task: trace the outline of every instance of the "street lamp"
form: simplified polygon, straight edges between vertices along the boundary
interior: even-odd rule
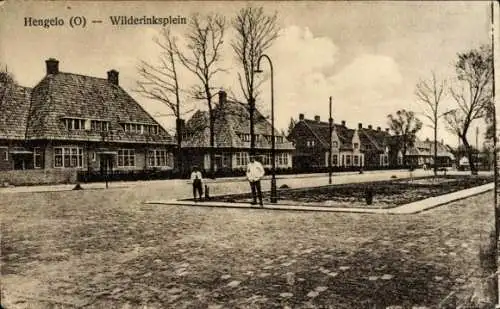
[[[269,62],[271,74],[271,119],[272,133],[271,131],[272,147],[271,154],[272,166],[271,171],[272,175],[271,182],[271,190],[270,203],[277,203],[277,189],[276,184],[275,165],[276,157],[274,125],[274,81],[273,77],[274,77],[273,67],[271,59],[266,54],[262,54],[258,59],[257,64],[257,69],[253,71],[256,73],[261,73],[264,71],[260,69],[260,65],[262,58],[266,58]]]
[[[329,174],[329,184],[332,184],[332,152],[333,148],[332,135],[333,127],[332,108],[332,98],[330,95],[329,100],[329,148],[328,168]]]

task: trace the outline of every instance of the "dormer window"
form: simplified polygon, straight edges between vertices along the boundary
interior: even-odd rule
[[[337,141],[333,141],[332,143],[332,147],[334,148],[338,148],[338,142]]]
[[[109,122],[107,121],[95,120],[91,120],[90,123],[90,129],[93,131],[109,131]]]
[[[241,133],[237,135],[239,136],[237,137],[239,137],[241,141],[246,142],[250,142],[250,134],[245,134]]]
[[[71,118],[65,118],[64,120],[64,124],[67,130],[84,130],[85,128],[85,119]]]
[[[158,134],[159,130],[158,125],[154,125],[135,123],[122,123],[122,126],[125,132],[131,133],[142,134],[148,133],[149,134]]]
[[[284,139],[283,140],[283,136],[275,136],[276,143],[283,143]],[[314,140],[313,142],[313,147],[314,145]]]
[[[354,149],[358,149],[359,148],[359,144],[357,143],[353,143],[353,147]]]

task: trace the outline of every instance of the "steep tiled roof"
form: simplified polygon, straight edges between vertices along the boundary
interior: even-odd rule
[[[214,109],[215,120],[214,124],[215,142],[215,147],[224,148],[250,148],[250,142],[241,140],[238,134],[250,134],[250,127],[249,112],[245,104],[238,102],[230,101],[225,101],[222,105],[218,103]],[[186,123],[183,147],[210,147],[210,139],[209,116],[208,112],[198,110]],[[261,135],[260,139],[256,141],[256,148],[261,149],[271,149],[271,141],[261,136],[270,136],[272,133],[272,126],[262,114],[256,109],[254,114],[255,122],[254,131],[256,135]],[[274,131],[275,136],[283,136],[284,143],[276,143],[276,149],[294,149],[293,145],[281,134],[276,129]]]
[[[324,147],[328,147],[329,143],[329,122],[323,122],[314,120],[304,119],[304,123],[310,128],[313,133],[317,135]],[[351,142],[354,135],[355,130],[346,127],[340,124],[334,124],[333,130],[337,133],[341,143],[340,149],[345,150],[353,149]]]
[[[412,156],[434,156],[434,141],[426,140],[427,141],[416,140],[413,147],[407,150],[407,155]],[[447,157],[454,158],[453,154],[448,150],[446,146],[439,142],[437,144],[437,155],[440,157]]]
[[[3,86],[3,89],[0,89],[0,139],[24,139],[25,137],[26,129],[28,118],[30,103],[30,91],[31,89],[13,84]]]
[[[103,140],[100,132],[81,130],[70,131],[66,129],[62,120],[64,117],[102,120],[110,122],[109,134],[106,140],[110,141],[131,142],[174,143],[170,135],[125,91],[118,85],[111,83],[106,79],[68,73],[61,72],[46,75],[38,85],[33,88],[31,100],[30,117],[26,133],[27,139],[94,140]],[[129,122],[159,126],[159,133],[150,135],[125,132],[121,125],[125,122]]]
[[[367,128],[363,128],[359,130],[360,134],[359,135],[361,140],[361,144],[371,144],[374,150],[380,151],[384,151],[389,144],[389,140],[391,135],[386,131],[376,130]]]

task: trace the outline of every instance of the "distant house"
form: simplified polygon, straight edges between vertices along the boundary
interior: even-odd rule
[[[213,110],[214,116],[215,148],[214,146],[215,160],[214,165],[216,170],[227,170],[244,169],[248,163],[250,148],[250,127],[249,112],[246,104],[228,100],[226,92],[221,90],[218,94],[219,99]],[[209,115],[207,111],[197,110],[185,124],[182,144],[183,152],[183,159],[188,167],[196,165],[209,171],[210,165],[210,128]],[[272,131],[273,129],[269,121],[256,109],[254,114],[255,124],[256,154],[265,167],[271,168]],[[294,148],[291,142],[274,128],[276,153],[276,168],[292,168],[292,155]]]
[[[423,141],[417,139],[414,144],[414,146],[408,149],[406,155],[406,160],[409,165],[422,167],[424,164],[429,166],[434,165],[434,141],[427,139]],[[437,166],[451,166],[455,159],[454,155],[450,152],[449,148],[441,142],[437,142]]]
[[[35,170],[33,182],[56,182],[75,177],[77,171],[98,171],[102,169],[110,169],[126,171],[150,169],[172,169],[173,163],[172,150],[175,144],[171,136],[119,85],[118,72],[114,70],[107,72],[107,79],[63,72],[59,71],[59,61],[50,58],[46,63],[46,76],[32,89],[16,86],[7,89],[0,103],[0,170]],[[12,175],[0,180],[7,182]],[[24,178],[24,182],[32,181]]]
[[[357,129],[351,129],[346,126],[346,122],[336,123],[332,124],[332,150],[330,151],[330,146],[329,123],[321,120],[320,116],[315,116],[314,119],[306,119],[303,114],[299,114],[299,119],[290,133],[289,138],[294,144],[296,149],[294,155],[294,166],[305,169],[309,168],[328,167],[329,152],[332,153],[332,166],[337,167],[389,166],[389,156],[388,137],[391,135],[386,131],[382,131],[380,127],[373,129],[371,125],[364,129],[360,122]]]

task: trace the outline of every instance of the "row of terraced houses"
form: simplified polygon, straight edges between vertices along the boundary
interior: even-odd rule
[[[112,170],[116,173],[140,171],[166,171],[174,169],[175,139],[119,85],[119,72],[113,70],[107,71],[107,78],[100,78],[59,71],[59,61],[53,58],[46,60],[46,75],[32,88],[11,84],[0,91],[0,183],[28,184],[76,182],[78,172],[99,172]],[[215,170],[243,170],[248,162],[250,145],[249,114],[245,104],[229,100],[225,92],[221,90],[214,112],[215,118],[215,146],[210,148],[209,119],[207,112],[199,110],[183,125],[182,148],[183,167],[188,169],[195,165],[208,169],[210,165],[210,151],[215,152]],[[271,136],[274,129],[276,149],[276,167],[280,169],[321,167],[327,165],[329,149],[329,131],[327,122],[322,122],[317,115],[314,120],[307,120],[302,113],[290,136],[285,136],[276,130],[260,112],[255,111],[255,126],[256,153],[267,168],[271,166]],[[388,131],[359,125],[357,129],[350,129],[343,123],[334,125],[332,159],[333,167],[382,167],[401,164],[401,153],[392,154],[390,144],[391,136]],[[424,154],[418,153],[414,156],[417,161],[431,157],[430,149]],[[444,146],[440,157],[448,158]]]

